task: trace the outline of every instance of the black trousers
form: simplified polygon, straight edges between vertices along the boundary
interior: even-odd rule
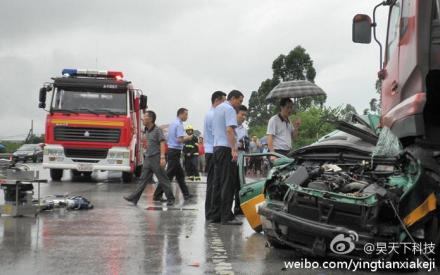
[[[212,193],[212,201],[211,220],[217,221],[226,222],[234,218],[234,216],[231,210],[232,206],[235,189],[233,183],[231,172],[232,166],[232,160],[231,149],[228,147],[219,146],[214,148],[214,158],[215,166],[214,170],[215,178],[213,182]]]
[[[158,179],[158,185],[161,189],[165,191],[165,194],[168,200],[173,200],[174,198],[171,188],[170,182],[164,170],[160,165],[160,154],[153,156],[149,157],[145,157],[144,160],[141,176],[138,181],[136,189],[133,193],[128,196],[132,200],[137,202],[140,198],[147,184],[151,183],[153,175],[154,173]]]
[[[184,197],[188,196],[189,194],[188,188],[185,182],[185,175],[180,163],[181,150],[175,149],[170,148],[168,151],[168,157],[167,176],[168,178],[171,183],[175,176]],[[163,193],[163,190],[159,184],[154,193],[153,198],[158,199],[156,198],[161,198]]]
[[[185,156],[184,161],[186,176],[189,177],[193,176],[198,177],[199,177],[198,164],[198,155],[193,155],[189,156]]]
[[[236,162],[232,162],[231,173],[232,183],[234,190],[234,212],[235,212],[241,209],[240,206],[240,202],[239,193],[240,187],[239,170],[238,163]]]
[[[212,190],[214,178],[214,166],[213,153],[206,153],[205,155],[207,179],[206,193],[205,202],[205,217],[207,220],[211,219],[212,213]]]

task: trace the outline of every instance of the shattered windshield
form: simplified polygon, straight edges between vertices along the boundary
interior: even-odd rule
[[[61,110],[72,112],[101,113],[102,111],[120,114],[127,114],[127,93],[119,91],[112,91],[92,89],[70,89],[58,88],[55,92],[52,107],[52,111]]]

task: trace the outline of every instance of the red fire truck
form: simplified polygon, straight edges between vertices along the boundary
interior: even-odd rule
[[[93,171],[121,171],[123,182],[132,182],[133,175],[140,172],[143,160],[141,150],[141,111],[145,109],[147,104],[147,97],[138,89],[134,89],[130,81],[123,80],[123,72],[70,69],[63,69],[61,77],[55,77],[51,83],[47,83],[40,89],[39,100],[39,108],[46,108],[46,96],[50,95],[45,133],[46,143],[44,150],[43,167],[49,168],[52,180],[61,180],[64,170],[71,170],[73,177],[80,176],[90,176]]]

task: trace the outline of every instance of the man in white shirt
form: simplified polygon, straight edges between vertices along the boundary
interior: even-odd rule
[[[284,98],[280,100],[280,112],[269,119],[267,130],[267,139],[268,147],[270,152],[276,152],[286,156],[291,151],[292,147],[292,140],[298,135],[298,131],[300,124],[300,120],[297,120],[292,124],[288,117],[292,114],[293,110],[293,101],[289,98]]]

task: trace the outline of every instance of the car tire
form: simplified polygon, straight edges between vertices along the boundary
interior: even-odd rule
[[[36,163],[38,159],[37,158],[35,155],[33,158],[32,156],[32,162],[35,163]]]
[[[262,225],[260,225],[255,228],[253,228],[256,233],[261,233],[263,229],[262,230]]]
[[[63,170],[61,169],[50,169],[50,176],[53,181],[60,181],[63,175]]]
[[[123,183],[131,183],[133,179],[133,173],[131,172],[122,172],[122,177]]]
[[[270,247],[272,247],[276,249],[285,249],[289,247],[280,242],[274,237],[268,236],[266,234],[266,239]]]

